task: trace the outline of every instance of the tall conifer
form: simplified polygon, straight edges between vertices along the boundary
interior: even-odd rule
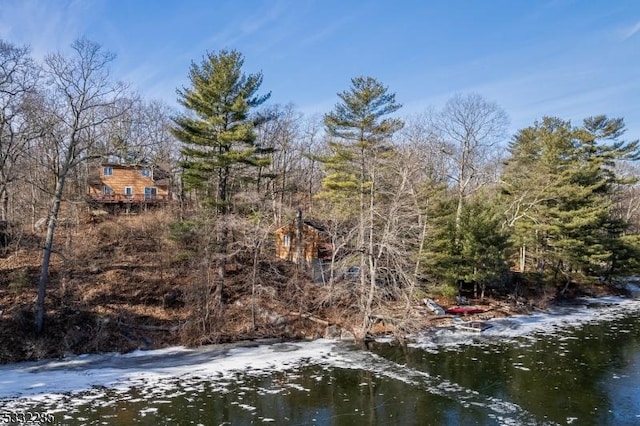
[[[370,328],[370,317],[376,286],[377,262],[379,258],[375,254],[377,246],[375,227],[375,213],[378,175],[381,162],[392,150],[390,140],[394,133],[402,128],[404,124],[401,120],[390,116],[402,106],[395,101],[395,94],[389,93],[388,88],[372,77],[361,77],[352,78],[350,89],[338,94],[340,101],[331,112],[324,116],[325,129],[331,140],[328,145],[331,154],[322,159],[327,176],[322,181],[322,195],[332,200],[336,206],[342,208],[342,213],[355,218],[357,223],[357,238],[355,250],[360,254],[360,280],[362,295],[361,301],[364,317],[361,338]]]
[[[259,106],[269,98],[271,94],[257,95],[263,78],[261,73],[247,75],[241,70],[245,60],[239,52],[222,50],[218,53],[208,53],[200,64],[192,63],[189,74],[192,87],[178,89],[178,101],[188,111],[174,118],[175,125],[172,129],[173,135],[182,142],[183,168],[183,181],[186,189],[194,189],[207,201],[216,205],[219,213],[225,215],[229,208],[231,180],[238,168],[245,166],[263,166],[268,164],[268,160],[255,142],[256,137],[255,130],[261,119],[256,115],[251,115],[252,110]]]
[[[621,119],[610,119],[605,116],[586,118],[582,127],[574,128],[569,122],[547,117],[533,126],[519,131],[510,147],[511,157],[507,164],[503,177],[505,193],[509,202],[508,216],[514,239],[522,248],[521,269],[532,268],[539,272],[550,272],[555,281],[568,284],[577,273],[600,276],[610,273],[622,247],[620,237],[626,225],[614,217],[612,209],[612,184],[625,184],[616,175],[615,166],[618,161],[637,158],[639,143],[620,141],[625,127]]]
[[[215,319],[221,317],[229,236],[229,224],[226,217],[230,214],[233,178],[247,180],[244,168],[266,166],[270,161],[255,143],[256,137],[255,127],[264,119],[251,112],[268,99],[271,94],[257,95],[262,82],[262,73],[246,75],[242,70],[244,59],[240,52],[223,50],[218,53],[208,53],[200,64],[192,63],[189,74],[191,87],[178,89],[178,102],[186,108],[186,112],[175,117],[172,132],[176,138],[182,142],[183,170],[182,178],[186,190],[195,190],[207,208],[203,223],[204,243],[202,249],[202,270],[204,293],[204,322],[211,333],[215,331]],[[214,259],[216,274],[210,274],[210,259]],[[209,234],[215,235],[215,245],[209,242]],[[210,302],[210,288],[214,289]]]

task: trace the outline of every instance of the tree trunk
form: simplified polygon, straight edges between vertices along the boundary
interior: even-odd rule
[[[43,258],[40,276],[37,300],[36,305],[36,312],[35,325],[37,334],[42,333],[44,326],[45,303],[46,289],[49,277],[49,267],[52,250],[57,218],[59,212],[64,186],[65,176],[63,175],[58,179],[54,193],[54,197],[48,218],[47,234],[43,251]]]
[[[306,197],[308,200],[308,211],[312,212],[313,210],[313,193],[314,173],[314,169],[315,161],[311,161],[311,165],[309,171],[310,176],[309,180],[308,189],[308,196]]]
[[[363,292],[366,287],[367,282],[365,273],[367,256],[365,248],[366,219],[365,200],[364,188],[366,167],[365,162],[365,154],[364,149],[362,149],[361,156],[360,184],[359,199],[360,217],[358,241],[358,248],[360,251],[360,281]]]
[[[296,222],[296,263],[298,271],[303,271],[305,268],[305,256],[303,244],[304,244],[303,237],[303,223],[302,210],[303,209],[299,208],[297,213]]]
[[[214,294],[214,299],[216,314],[221,318],[222,302],[222,297],[223,289],[225,282],[226,272],[225,268],[226,264],[225,258],[227,257],[223,255],[218,259],[217,266],[217,279]]]
[[[420,265],[422,254],[424,250],[424,246],[426,241],[427,231],[427,226],[428,224],[426,218],[423,219],[423,224],[420,238],[420,242],[417,255],[416,256],[416,261],[414,269],[414,277],[418,276],[420,269]]]
[[[227,254],[228,242],[228,229],[226,221],[226,217],[223,216],[216,219],[222,222],[218,225],[220,234],[218,235],[219,251],[217,254],[216,266],[217,272],[217,278],[214,293],[214,298],[215,308],[218,315],[221,315],[222,305],[222,296],[225,283],[226,273]]]
[[[332,233],[331,242],[332,251],[331,252],[330,270],[329,279],[329,305],[332,306],[333,302],[333,295],[335,276],[335,265],[337,253],[337,249],[336,238],[334,233]]]
[[[280,191],[279,216],[281,216],[284,203],[284,199],[286,190],[287,170],[286,164],[284,164],[284,166],[282,170],[282,177]]]
[[[0,187],[0,221],[8,221],[9,199],[9,195],[6,184],[2,184]]]
[[[455,231],[454,242],[456,250],[460,249],[461,231],[461,220],[463,211],[464,195],[463,191],[461,189],[458,194],[458,198],[455,219]]]
[[[362,336],[363,342],[372,325],[371,320],[372,311],[377,285],[376,281],[377,263],[374,257],[374,189],[375,175],[372,169],[371,176],[369,198],[368,221],[368,245],[367,252],[369,279],[369,293],[366,301],[363,324]]]
[[[257,274],[258,268],[259,254],[260,242],[254,246],[254,253],[252,266],[251,285],[252,283],[251,292],[251,315],[252,329],[252,333],[254,333],[256,329],[256,296]]]
[[[218,230],[217,241],[219,248],[216,264],[217,274],[217,279],[214,294],[214,300],[216,305],[217,313],[221,315],[222,303],[222,298],[223,288],[225,284],[228,243],[228,226],[227,221],[230,208],[230,200],[228,188],[228,181],[230,174],[230,167],[223,167],[220,171],[219,187],[218,190],[219,205],[217,210],[218,216],[216,217]]]
[[[36,196],[37,198],[35,183],[34,185],[33,180],[31,180],[30,188],[31,190],[31,201],[30,205],[31,211],[31,228],[35,233],[35,224],[38,219],[36,216],[37,216],[36,211]]]
[[[364,341],[372,325],[371,319],[373,311],[373,304],[375,299],[376,287],[376,263],[373,256],[369,256],[369,262],[370,274],[369,291],[364,311],[364,314],[362,330],[362,340]]]

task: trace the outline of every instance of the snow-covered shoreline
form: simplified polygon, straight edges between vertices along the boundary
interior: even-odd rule
[[[332,360],[340,360],[339,365],[344,363],[344,351],[335,351],[337,341],[320,339],[314,341],[274,344],[262,344],[250,347],[237,347],[226,345],[214,345],[193,349],[177,347],[146,351],[140,350],[125,354],[113,353],[72,356],[65,359],[18,363],[0,366],[0,407],[16,400],[46,401],[50,402],[65,395],[80,393],[98,388],[125,390],[140,386],[147,388],[176,379],[183,381],[195,378],[200,379],[227,380],[237,373],[271,374],[276,371],[284,371],[311,364],[333,364]],[[482,333],[454,331],[450,329],[430,329],[412,339],[411,346],[429,350],[482,342],[501,341],[544,333],[557,333],[564,328],[577,327],[596,321],[610,321],[632,312],[640,312],[640,300],[616,297],[585,299],[574,305],[553,307],[547,312],[489,320],[493,327]]]
[[[437,327],[431,328],[418,335],[410,344],[413,347],[430,350],[436,350],[442,347],[453,347],[462,345],[496,341],[502,342],[523,337],[535,338],[536,335],[544,335],[561,332],[563,329],[580,327],[592,322],[611,321],[632,312],[640,312],[640,299],[615,296],[606,297],[577,299],[573,303],[564,305],[553,305],[545,311],[539,311],[528,314],[520,314],[507,317],[490,319],[485,322],[492,327],[481,333],[470,331],[466,332],[447,327]]]
[[[93,387],[127,388],[171,378],[208,377],[221,378],[229,372],[267,369],[271,371],[283,370],[297,366],[301,361],[317,359],[325,357],[330,353],[333,342],[322,339],[308,342],[280,344],[266,344],[253,347],[222,348],[216,345],[192,349],[177,347],[146,351],[135,351],[127,354],[111,353],[106,354],[74,356],[60,360],[17,363],[0,367],[0,403],[15,398],[26,398],[47,399],[56,394],[72,393],[85,391]]]

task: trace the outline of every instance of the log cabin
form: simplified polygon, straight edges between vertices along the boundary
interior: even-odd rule
[[[170,175],[161,169],[150,165],[142,164],[101,163],[92,166],[89,172],[88,181],[89,191],[88,195],[92,202],[104,205],[143,205],[160,203],[168,201],[170,197]]]
[[[314,281],[323,281],[324,277],[324,265],[330,262],[332,257],[332,245],[330,235],[322,225],[316,221],[304,220],[300,218],[276,230],[275,235],[276,256],[281,259],[300,264],[311,271]],[[302,248],[298,250],[299,240]],[[299,260],[299,253],[301,257]]]
[[[301,229],[302,250],[301,251],[304,261],[308,264],[317,259],[324,260],[331,260],[331,245],[330,236],[322,226],[315,221],[304,220]],[[298,261],[298,234],[297,232],[298,226],[295,221],[292,223],[284,226],[275,231],[276,239],[276,255],[282,259],[297,263]]]

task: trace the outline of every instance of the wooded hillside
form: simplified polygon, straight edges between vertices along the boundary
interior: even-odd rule
[[[160,103],[140,99],[125,84],[112,81],[108,70],[114,56],[96,43],[82,39],[74,43],[69,54],[51,54],[41,63],[34,62],[27,49],[0,42],[0,233],[2,320],[10,331],[35,329],[30,345],[16,343],[17,353],[6,359],[47,355],[49,347],[65,350],[103,350],[117,340],[124,350],[141,344],[138,330],[157,333],[170,342],[205,343],[274,333],[267,330],[283,316],[282,303],[290,306],[300,320],[345,324],[362,341],[382,317],[393,321],[398,335],[409,331],[416,304],[426,296],[454,299],[460,292],[472,288],[470,296],[483,303],[490,296],[514,301],[543,296],[563,297],[574,291],[604,285],[615,289],[619,277],[638,271],[639,242],[638,141],[625,136],[624,119],[595,115],[575,124],[560,117],[544,117],[509,136],[507,111],[479,94],[457,94],[443,106],[420,115],[405,116],[393,90],[371,76],[355,76],[347,88],[337,93],[335,107],[320,117],[306,118],[291,105],[269,105],[261,73],[245,73],[243,54],[230,50],[208,53],[187,71],[190,85],[178,89],[179,113]],[[91,164],[114,160],[123,165],[150,164],[177,176],[170,188],[172,203],[136,216],[98,216],[88,201]],[[310,270],[275,258],[273,231],[293,221],[298,211],[322,224],[331,253],[322,260],[324,285],[309,284]],[[22,339],[30,330],[6,338]],[[119,309],[118,300],[126,300],[127,309]],[[100,292],[104,282],[110,282],[108,291]]]

